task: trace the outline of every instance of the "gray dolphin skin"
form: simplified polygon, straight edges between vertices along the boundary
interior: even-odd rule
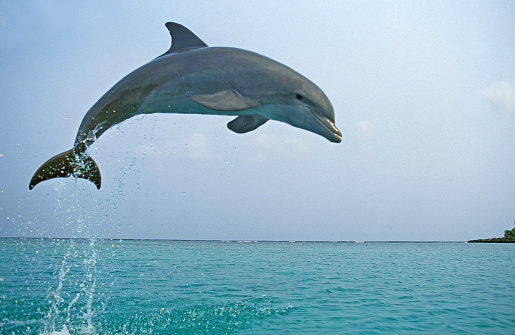
[[[320,135],[332,142],[341,142],[341,132],[336,128],[333,107],[324,92],[308,79],[284,65],[254,52],[228,47],[209,47],[192,32],[180,24],[170,22],[166,23],[172,39],[172,46],[167,52],[132,72],[117,83],[93,105],[82,120],[73,148],[50,159],[39,168],[30,181],[29,190],[41,182],[52,178],[74,176],[92,181],[99,190],[101,186],[101,176],[97,165],[88,153],[87,148],[111,127],[139,114],[165,113],[204,114],[238,116],[226,126],[235,133],[244,133],[254,130],[269,120],[277,120]]]

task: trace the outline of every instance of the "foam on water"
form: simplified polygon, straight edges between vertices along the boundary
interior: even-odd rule
[[[54,331],[47,333],[44,332],[40,334],[42,335],[70,335],[70,333],[67,328],[66,325],[64,325],[61,331]]]

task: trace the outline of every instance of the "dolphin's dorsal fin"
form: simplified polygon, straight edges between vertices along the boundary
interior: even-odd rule
[[[232,111],[232,112],[245,110],[253,108],[259,106],[259,101],[243,95],[236,91],[232,90],[225,90],[210,94],[193,95],[189,98],[196,103],[213,110],[224,111]]]
[[[169,31],[172,39],[172,44],[169,50],[165,53],[156,58],[175,53],[186,51],[199,48],[207,47],[207,44],[205,43],[191,31],[185,27],[177,23],[169,22],[165,24]]]
[[[261,115],[241,115],[227,124],[227,127],[231,130],[237,133],[245,133],[254,130],[268,121],[269,119]]]

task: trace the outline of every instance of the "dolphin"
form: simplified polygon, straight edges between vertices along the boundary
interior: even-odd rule
[[[168,51],[132,72],[118,82],[92,106],[82,120],[72,149],[52,157],[37,170],[30,181],[29,190],[39,183],[52,178],[73,176],[91,181],[100,189],[102,180],[99,169],[87,150],[103,133],[113,126],[139,114],[168,113],[224,115],[237,117],[226,125],[235,133],[244,133],[254,130],[269,120],[277,120],[320,135],[332,142],[341,142],[342,135],[335,125],[334,110],[328,98],[321,89],[305,77],[286,66],[269,58],[253,52],[231,47],[210,47],[186,27],[169,21],[166,25],[170,33],[173,43]]]

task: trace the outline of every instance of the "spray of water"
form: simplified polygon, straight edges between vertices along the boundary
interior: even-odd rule
[[[56,287],[50,288],[47,297],[50,303],[50,307],[44,319],[43,334],[69,334],[69,330],[76,331],[82,334],[96,334],[94,322],[95,311],[94,302],[96,283],[96,273],[97,253],[95,247],[96,239],[93,238],[86,241],[82,240],[63,240],[62,243],[69,243],[66,253],[58,266],[57,273],[58,280]]]

